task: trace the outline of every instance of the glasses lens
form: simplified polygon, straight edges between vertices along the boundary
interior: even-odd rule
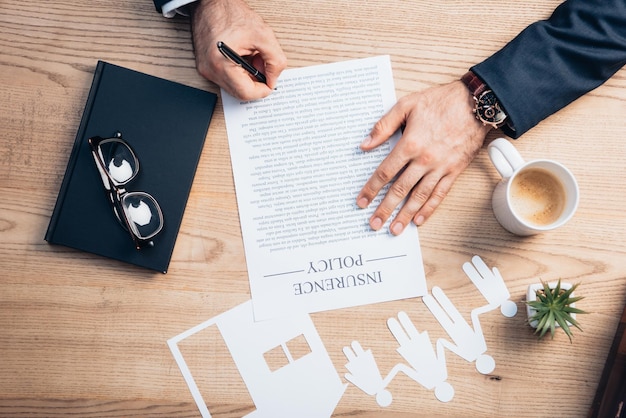
[[[100,143],[99,148],[100,156],[111,178],[119,185],[127,183],[138,173],[139,167],[138,161],[133,152],[128,145],[114,138],[104,140]]]
[[[141,239],[148,239],[156,235],[161,229],[163,225],[163,219],[161,210],[156,200],[149,194],[142,192],[129,192],[123,196],[121,203],[130,227],[135,235]]]

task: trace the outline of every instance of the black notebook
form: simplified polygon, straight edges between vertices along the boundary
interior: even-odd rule
[[[168,267],[208,128],[217,100],[215,94],[104,62],[98,61],[90,91],[65,174],[45,238],[50,244],[59,244],[166,273]],[[139,161],[140,169],[137,177],[123,187],[129,191],[143,191],[152,195],[160,205],[164,220],[163,230],[153,238],[154,245],[137,250],[129,232],[121,226],[111,206],[101,178],[92,156],[88,138],[98,136],[105,138],[114,136],[116,132],[121,132],[123,138],[133,149]]]

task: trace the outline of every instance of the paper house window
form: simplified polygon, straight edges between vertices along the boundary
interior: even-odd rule
[[[311,353],[311,349],[304,335],[300,334],[300,335],[290,340],[271,349],[264,353],[264,357],[269,369],[273,372],[296,361],[310,353]]]

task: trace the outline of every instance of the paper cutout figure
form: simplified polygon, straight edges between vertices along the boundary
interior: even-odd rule
[[[251,418],[272,418],[277,416],[330,417],[348,385],[342,383],[309,315],[305,314],[279,319],[255,322],[250,300],[201,324],[169,340],[168,344],[203,417],[211,418],[208,408],[178,347],[179,342],[210,326],[217,326],[245,383],[257,409],[245,416]],[[480,373],[487,374],[495,369],[495,360],[489,355],[479,319],[479,315],[500,307],[502,314],[510,318],[516,314],[517,306],[510,299],[510,294],[497,268],[489,269],[480,257],[474,256],[462,269],[489,303],[471,311],[471,327],[464,319],[440,287],[435,287],[422,300],[450,337],[453,343],[443,338],[437,339],[435,352],[427,331],[419,332],[405,312],[398,312],[398,318],[388,318],[387,325],[400,346],[396,350],[408,364],[396,364],[384,380],[371,350],[365,351],[357,340],[342,349],[347,359],[345,379],[369,395],[374,396],[381,407],[390,406],[393,398],[387,387],[400,371],[429,390],[434,390],[435,395],[441,402],[449,402],[454,396],[454,389],[447,381],[446,348],[468,361],[473,362]],[[277,349],[283,350],[288,364],[271,371],[263,354]],[[297,358],[289,352],[289,342],[303,337],[311,350]]]
[[[310,317],[306,314],[273,320],[255,322],[250,300],[181,334],[168,340],[168,344],[189,387],[193,397],[203,417],[210,418],[211,414],[178,347],[180,341],[210,326],[217,326],[257,409],[245,416],[249,418],[302,417],[330,417],[347,387],[340,379]],[[273,372],[265,361],[264,353],[279,346],[284,350],[289,363]],[[296,359],[288,352],[286,343],[303,335],[310,348],[310,352]]]
[[[349,361],[345,366],[349,372],[344,375],[347,380],[366,393],[371,396],[375,395],[377,403],[381,406],[385,407],[390,405],[392,400],[392,396],[390,392],[385,390],[386,384],[381,375],[371,350],[364,351],[362,347],[358,341],[353,341],[350,347],[343,347],[344,354]]]
[[[496,305],[500,306],[501,313],[506,317],[512,317],[516,315],[517,311],[517,306],[514,302],[510,300],[510,294],[501,275],[496,266],[491,270],[479,256],[473,256],[472,263],[468,262],[463,264],[463,270],[490,305]]]
[[[437,341],[437,352],[436,355],[427,331],[419,333],[405,312],[398,312],[398,319],[390,317],[387,322],[390,330],[399,344],[398,353],[409,363],[410,367],[401,363],[393,367],[387,377],[383,379],[370,349],[365,352],[357,340],[352,343],[352,349],[344,346],[344,353],[349,361],[346,366],[350,373],[345,374],[346,379],[370,396],[375,395],[377,403],[384,408],[392,403],[392,395],[386,388],[396,375],[401,372],[429,390],[435,389],[435,396],[442,402],[449,402],[454,397],[454,389],[447,381],[447,372],[443,340]]]
[[[498,307],[498,305],[488,305],[472,310],[471,314],[472,326],[468,324],[440,287],[433,287],[432,294],[425,295],[422,299],[428,308],[454,342],[453,344],[442,338],[442,344],[447,348],[464,359],[470,362],[475,362],[476,369],[483,374],[487,374],[491,372],[495,369],[495,361],[490,355],[486,354],[487,348],[479,319],[479,315],[492,310]]]
[[[454,397],[454,388],[446,381],[448,376],[447,371],[445,353],[443,346],[444,340],[440,339],[437,342],[437,353],[433,348],[432,344],[427,331],[419,333],[413,323],[405,312],[398,312],[398,320],[390,317],[387,323],[390,330],[399,344],[397,351],[409,364],[415,372],[411,377],[421,385],[430,390],[434,389],[436,398],[443,402],[448,402]]]

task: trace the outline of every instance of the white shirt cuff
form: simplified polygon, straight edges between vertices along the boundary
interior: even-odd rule
[[[169,18],[173,17],[178,14],[186,16],[188,15],[182,8],[187,5],[197,0],[172,0],[162,6],[162,12],[163,16]]]

